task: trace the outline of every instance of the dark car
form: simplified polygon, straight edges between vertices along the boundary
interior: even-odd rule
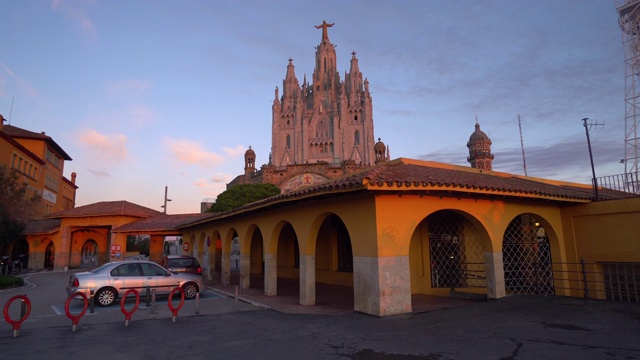
[[[202,275],[202,268],[196,258],[191,256],[177,255],[167,255],[161,260],[160,264],[167,269],[173,272],[178,273],[188,273],[193,274]]]

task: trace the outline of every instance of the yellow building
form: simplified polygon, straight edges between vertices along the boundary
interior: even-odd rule
[[[442,296],[477,294],[494,300],[515,293],[534,293],[581,296],[590,291],[589,297],[640,301],[637,273],[640,268],[640,198],[620,199],[622,193],[601,191],[601,201],[593,203],[591,186],[401,158],[345,178],[316,185],[261,201],[177,227],[188,244],[189,253],[200,258],[210,272],[217,268],[222,281],[230,272],[231,242],[237,238],[240,246],[240,287],[264,287],[265,294],[276,296],[278,278],[296,279],[299,283],[299,304],[315,305],[316,284],[321,283],[353,287],[354,311],[381,316],[410,312],[412,295],[419,294]],[[636,276],[623,292],[617,274],[635,272]]]
[[[27,181],[29,190],[27,196],[37,194],[42,197],[41,206],[31,215],[35,218],[41,218],[45,215],[56,212],[73,208],[75,204],[75,195],[77,187],[75,183],[76,173],[71,173],[71,181],[64,176],[64,163],[73,159],[51,138],[43,132],[38,133],[5,124],[6,120],[0,114],[0,164],[19,174],[22,180]],[[16,242],[8,245],[8,249],[0,249],[0,254],[7,254],[16,255],[29,253],[28,243]]]

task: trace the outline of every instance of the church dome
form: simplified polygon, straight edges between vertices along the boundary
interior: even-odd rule
[[[249,148],[245,153],[245,157],[251,156],[255,156],[255,152],[251,147],[250,145]]]
[[[377,153],[384,153],[386,150],[386,145],[382,142],[380,138],[378,138],[378,142],[374,145],[374,152]]]
[[[486,141],[490,141],[489,137],[484,132],[480,130],[480,126],[478,122],[475,125],[475,130],[471,135],[468,142]]]

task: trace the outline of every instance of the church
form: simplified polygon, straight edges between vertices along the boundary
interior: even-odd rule
[[[342,177],[360,170],[389,160],[389,149],[380,140],[374,144],[373,110],[372,99],[369,89],[369,83],[360,70],[356,53],[352,51],[349,71],[342,81],[337,66],[336,46],[329,40],[328,29],[334,25],[324,21],[315,28],[322,29],[322,38],[316,49],[314,71],[310,82],[304,75],[302,86],[296,75],[293,60],[289,60],[280,96],[280,89],[276,86],[272,109],[272,144],[268,163],[256,171],[256,152],[250,147],[245,154],[245,172],[229,183],[228,188],[240,184],[274,183],[284,192],[289,192],[302,187]]]

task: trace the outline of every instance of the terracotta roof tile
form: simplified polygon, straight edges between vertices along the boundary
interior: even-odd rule
[[[89,217],[108,216],[126,216],[144,218],[152,216],[164,215],[163,213],[158,211],[125,201],[113,201],[109,202],[100,202],[78,207],[72,209],[51,213],[45,217],[50,218]]]
[[[38,220],[31,220],[26,222],[26,228],[23,230],[22,235],[33,235],[50,234],[55,232],[59,230],[61,222],[61,219],[42,219]]]
[[[113,230],[115,232],[131,232],[150,231],[148,232],[160,231],[175,230],[177,226],[211,217],[215,214],[209,213],[203,214],[190,214],[168,215],[163,214],[136,221],[119,227]]]
[[[592,201],[593,197],[592,189],[589,185],[523,176],[493,171],[482,171],[468,167],[448,164],[403,158],[401,158],[352,174],[346,177],[317,184],[255,202],[224,213],[217,214],[206,220],[195,220],[193,224],[219,217],[224,217],[273,205],[310,197],[327,195],[335,193],[359,191],[429,191],[433,192],[444,191],[448,193],[471,193],[498,196],[535,198],[573,203],[582,203]],[[619,198],[620,196],[608,194],[609,199]]]
[[[49,136],[44,133],[38,133],[27,130],[10,125],[5,125],[3,128],[4,133],[14,138],[18,138],[33,139],[42,140],[48,143],[52,147],[66,160],[70,161],[72,158]]]

